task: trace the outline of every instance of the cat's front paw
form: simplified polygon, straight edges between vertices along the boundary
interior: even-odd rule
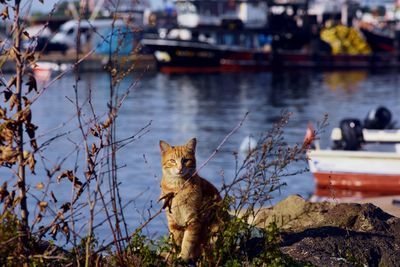
[[[196,266],[196,259],[192,258],[188,258],[187,256],[180,254],[179,254],[178,258],[186,265],[191,267],[192,266]]]
[[[172,214],[171,209],[172,201],[175,196],[175,193],[171,192],[169,193],[168,193],[161,197],[160,198],[158,201],[159,202],[163,200],[164,202],[162,208],[163,209],[169,208],[168,209],[170,214],[171,212]]]

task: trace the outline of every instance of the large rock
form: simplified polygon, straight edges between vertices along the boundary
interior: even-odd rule
[[[251,223],[263,228],[273,221],[283,230],[281,250],[296,260],[310,263],[317,266],[356,266],[360,265],[373,266],[400,266],[400,219],[384,212],[379,208],[371,204],[360,204],[314,203],[308,202],[298,196],[291,196],[273,207],[260,210]]]

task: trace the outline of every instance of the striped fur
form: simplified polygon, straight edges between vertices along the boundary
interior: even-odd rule
[[[174,193],[175,195],[171,202],[171,209],[166,211],[169,230],[173,240],[181,247],[180,257],[185,260],[196,259],[200,254],[211,233],[218,229],[217,216],[216,212],[221,200],[218,190],[209,182],[198,175],[193,175],[196,170],[196,162],[195,155],[196,139],[195,137],[182,146],[171,146],[164,141],[160,141],[160,145],[162,160],[162,165],[161,198],[169,193]]]

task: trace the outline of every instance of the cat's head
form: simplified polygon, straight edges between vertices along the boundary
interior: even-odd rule
[[[195,149],[196,147],[196,139],[192,137],[185,145],[179,146],[171,146],[166,142],[161,140],[160,143],[161,156],[162,170],[164,175],[171,177],[188,179],[195,173],[196,169]]]

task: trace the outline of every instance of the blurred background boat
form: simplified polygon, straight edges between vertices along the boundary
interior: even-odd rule
[[[170,28],[160,29],[157,34],[149,36],[144,35],[142,42],[145,51],[154,54],[160,71],[167,72],[199,72],[222,71],[262,71],[274,69],[303,67],[331,69],[342,68],[367,68],[396,67],[400,65],[396,54],[395,39],[379,35],[360,27],[365,24],[365,16],[357,15],[361,10],[355,1],[346,1],[332,5],[317,1],[198,1],[176,0],[175,4],[177,12],[177,26]]]
[[[73,65],[71,64],[67,64],[65,63],[59,64],[52,62],[43,61],[39,61],[32,65],[31,67],[31,71],[32,71],[35,78],[38,82],[44,83],[50,80],[51,76],[55,74],[60,72],[65,71],[70,67]]]
[[[159,35],[145,36],[141,43],[150,53],[154,53],[160,70],[164,72],[213,72],[233,70],[241,71],[252,70],[266,70],[270,65],[270,51],[271,39],[264,30],[267,24],[267,3],[263,1],[192,1],[176,0],[175,5],[177,12],[177,25],[173,28],[160,29]]]

